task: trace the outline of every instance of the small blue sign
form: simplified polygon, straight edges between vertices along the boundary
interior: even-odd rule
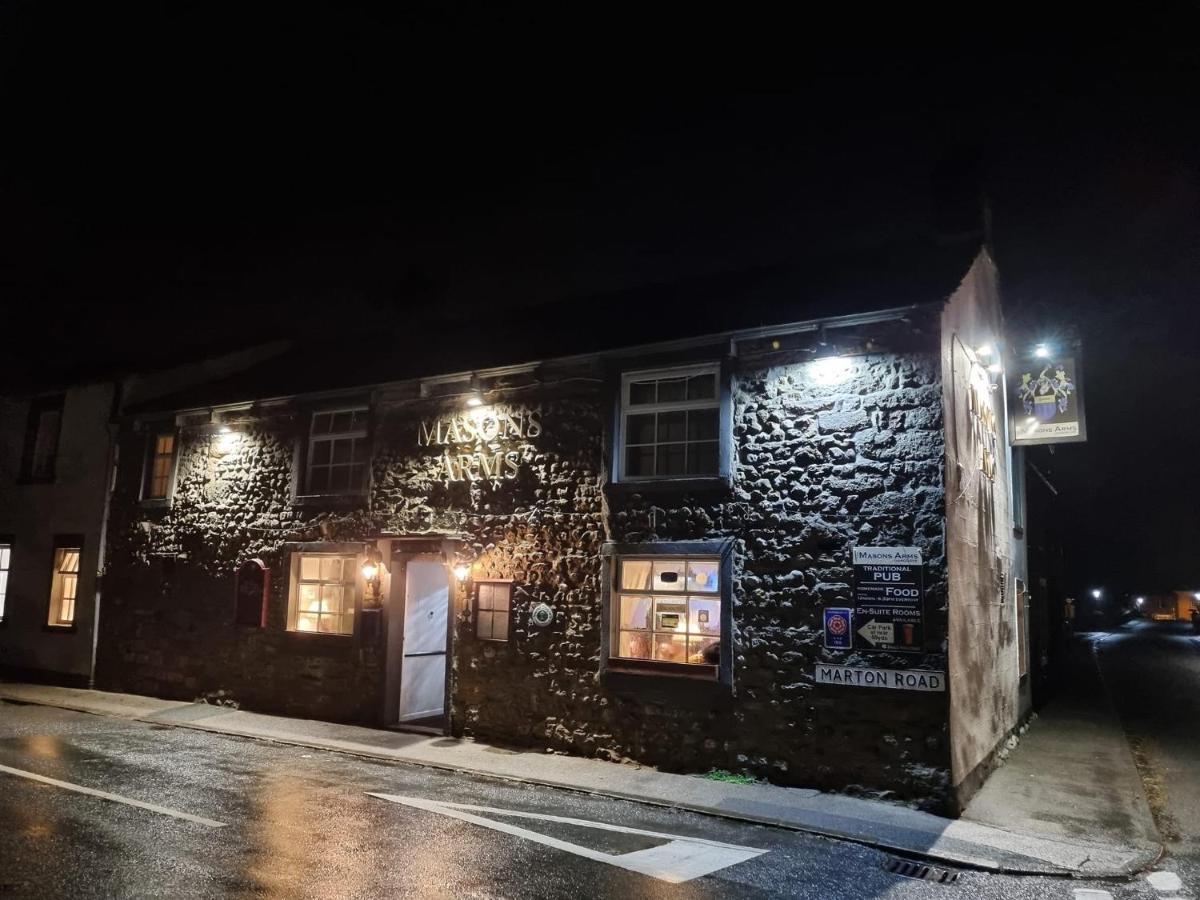
[[[848,608],[825,608],[824,613],[824,644],[827,649],[849,650],[852,645],[852,610]]]

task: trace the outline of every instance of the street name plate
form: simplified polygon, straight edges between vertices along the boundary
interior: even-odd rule
[[[923,558],[919,549],[912,547],[852,547],[854,579],[854,645],[856,649],[909,652],[921,652],[924,644],[923,615],[924,611]]]
[[[905,670],[839,666],[818,664],[815,669],[815,680],[819,683],[866,687],[933,692],[945,691],[945,673],[941,671],[925,670]]]

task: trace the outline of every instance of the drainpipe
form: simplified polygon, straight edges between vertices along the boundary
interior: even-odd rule
[[[119,453],[118,443],[119,425],[117,421],[122,399],[123,383],[119,381],[115,383],[112,409],[108,426],[108,444],[105,473],[107,482],[105,486],[100,525],[93,608],[93,616],[88,688],[95,689],[95,683],[104,571],[106,558],[107,530],[111,506],[111,500],[116,484]]]

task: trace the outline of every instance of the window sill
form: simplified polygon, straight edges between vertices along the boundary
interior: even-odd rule
[[[143,499],[139,501],[139,507],[148,510],[162,510],[169,509],[172,504],[171,498],[151,498],[149,499]]]
[[[292,507],[319,508],[333,508],[337,509],[358,507],[367,504],[368,496],[365,492],[356,494],[299,495],[292,498],[291,503]]]
[[[615,481],[608,484],[609,490],[615,493],[627,494],[640,493],[657,493],[673,491],[725,491],[731,489],[731,479],[726,476],[703,476],[701,477],[681,477],[623,481]]]
[[[703,668],[704,673],[677,673],[664,666],[646,667],[628,666],[626,661],[611,661],[601,674],[601,683],[616,695],[629,701],[675,707],[682,706],[700,710],[720,709],[732,701],[732,687],[718,678],[717,667],[686,666],[689,668]]]
[[[76,625],[72,623],[68,625],[61,625],[43,624],[43,631],[48,633],[69,634],[76,633],[77,629]]]
[[[718,666],[662,662],[640,662],[636,660],[620,658],[609,658],[606,671],[638,676],[645,675],[684,679],[693,681],[714,682],[718,681]]]

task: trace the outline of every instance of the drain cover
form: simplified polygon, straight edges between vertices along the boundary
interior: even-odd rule
[[[884,869],[889,872],[900,876],[929,881],[941,884],[949,884],[957,882],[960,872],[899,858],[889,857],[884,865]]]

